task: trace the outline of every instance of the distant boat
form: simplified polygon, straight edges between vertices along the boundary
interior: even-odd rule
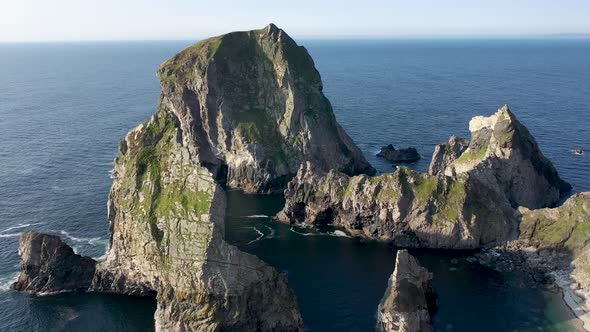
[[[585,153],[583,149],[575,149],[571,151],[573,152],[572,153],[575,155],[583,155]]]

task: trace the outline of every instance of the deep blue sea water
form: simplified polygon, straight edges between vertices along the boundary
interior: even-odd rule
[[[17,251],[18,233],[29,229],[58,232],[80,253],[96,257],[103,256],[107,245],[106,203],[117,142],[132,128],[154,113],[160,89],[154,73],[158,65],[191,42],[131,42],[0,44],[0,289],[0,330],[140,331],[152,329],[153,300],[82,294],[34,297],[5,290],[20,268]],[[410,167],[425,171],[435,145],[455,134],[468,138],[468,120],[475,115],[489,115],[506,102],[537,139],[544,154],[552,160],[564,179],[572,183],[575,191],[590,191],[590,155],[573,156],[570,149],[590,147],[590,40],[542,39],[538,40],[303,40],[314,58],[338,119],[375,167],[386,173],[393,166],[373,156],[381,145],[416,146],[424,159]],[[268,218],[243,218],[255,214],[269,215],[282,205],[280,197],[253,197],[230,191],[227,239],[289,274],[290,281],[297,294],[307,328],[312,331],[341,330],[367,331],[373,327],[375,309],[393,267],[395,249],[381,243],[315,234],[315,230],[301,230],[271,223]],[[500,274],[468,264],[462,257],[454,267],[447,253],[416,252],[422,262],[434,272],[441,307],[434,319],[436,330],[501,330],[572,329],[564,322],[571,317],[556,294],[519,287],[510,282],[513,276]],[[259,237],[254,228],[266,234],[262,241],[247,243]]]

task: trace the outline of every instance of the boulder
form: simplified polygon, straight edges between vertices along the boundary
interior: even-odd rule
[[[409,163],[417,161],[421,158],[419,154],[415,148],[411,147],[404,149],[396,149],[392,144],[386,145],[388,146],[383,146],[377,156],[385,159],[389,161],[401,163]]]
[[[83,290],[89,288],[95,272],[96,262],[91,258],[75,254],[72,248],[55,235],[44,234],[35,232],[25,232],[20,236],[18,252],[22,260],[21,266],[22,270],[18,280],[10,287],[15,290],[36,293],[53,293],[62,291]]]
[[[382,332],[427,332],[432,330],[430,320],[430,316],[435,309],[436,301],[432,286],[432,274],[425,268],[420,265],[418,261],[405,250],[399,250],[396,255],[395,269],[389,280],[387,289],[379,305],[377,315],[377,331]]]

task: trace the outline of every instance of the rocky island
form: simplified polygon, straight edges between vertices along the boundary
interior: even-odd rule
[[[435,309],[436,303],[436,299],[432,287],[432,273],[420,265],[418,261],[405,250],[399,250],[396,255],[395,265],[395,269],[388,282],[387,290],[379,305],[377,315],[377,326],[376,331],[381,332],[392,332],[397,331],[414,332],[427,332],[432,330],[430,322],[430,317]]]
[[[382,147],[380,151],[376,156],[386,159],[386,160],[398,163],[409,163],[417,161],[421,158],[415,147],[411,147],[404,149],[397,149],[391,144]]]
[[[454,137],[437,147],[427,174],[402,167],[391,173],[375,176],[375,171],[338,123],[324,94],[321,79],[309,54],[283,31],[272,24],[262,29],[232,33],[207,39],[185,49],[160,66],[158,73],[162,91],[155,115],[129,132],[120,143],[108,205],[110,246],[106,260],[99,262],[78,255],[56,236],[36,233],[23,233],[19,245],[23,272],[12,288],[37,294],[76,290],[156,297],[155,328],[159,331],[301,331],[303,324],[295,295],[288,285],[287,276],[250,254],[245,253],[224,241],[225,186],[253,193],[285,193],[286,205],[276,218],[284,222],[340,226],[355,235],[388,241],[399,247],[445,249],[475,249],[506,245],[511,241],[535,248],[535,252],[561,256],[567,267],[573,259],[580,287],[587,287],[587,247],[588,194],[576,195],[561,207],[556,207],[572,187],[561,179],[550,161],[544,157],[533,137],[506,105],[490,117],[476,117],[470,121],[471,140]],[[379,329],[428,330],[431,292],[430,275],[406,251],[399,251],[389,287],[379,309]]]

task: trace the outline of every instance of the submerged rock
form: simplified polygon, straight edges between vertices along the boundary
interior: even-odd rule
[[[490,117],[476,116],[469,122],[469,129],[471,133],[471,140],[468,147],[459,157],[446,167],[444,173],[449,176],[460,174],[468,174],[489,186],[497,186],[499,190],[503,191],[513,207],[524,206],[531,209],[554,206],[561,198],[571,190],[571,185],[562,180],[551,162],[541,152],[535,139],[529,132],[516,118],[507,105]],[[436,158],[430,168],[440,169]],[[455,152],[449,152],[452,157]]]
[[[75,254],[72,248],[55,235],[44,234],[35,232],[25,232],[20,236],[18,252],[22,260],[21,266],[22,270],[18,280],[10,287],[16,290],[37,293],[51,293],[63,291],[86,289],[90,286],[95,272],[96,261],[91,258]]]
[[[436,302],[434,293],[432,287],[432,274],[425,268],[420,265],[418,261],[405,250],[398,250],[396,257],[395,269],[389,280],[387,289],[378,307],[377,320],[377,326],[376,330],[382,332],[391,332],[395,331],[408,332],[424,332],[431,331],[430,316],[434,309]]]
[[[312,59],[305,48],[299,45],[282,30],[271,24],[263,29],[243,32],[235,32],[207,39],[187,48],[164,63],[157,72],[162,88],[161,107],[169,109],[178,118],[182,136],[182,144],[187,147],[190,159],[207,168],[218,177],[225,180],[229,186],[241,188],[249,192],[281,192],[296,173],[302,161],[310,161],[325,170],[333,169],[352,175],[363,173],[372,174],[376,172],[365,159],[361,152],[337,122],[330,103],[323,93],[322,81]]]
[[[377,156],[393,162],[402,162],[409,163],[417,161],[421,158],[419,154],[415,148],[411,147],[404,149],[396,149],[391,143],[387,146],[383,146]]]

